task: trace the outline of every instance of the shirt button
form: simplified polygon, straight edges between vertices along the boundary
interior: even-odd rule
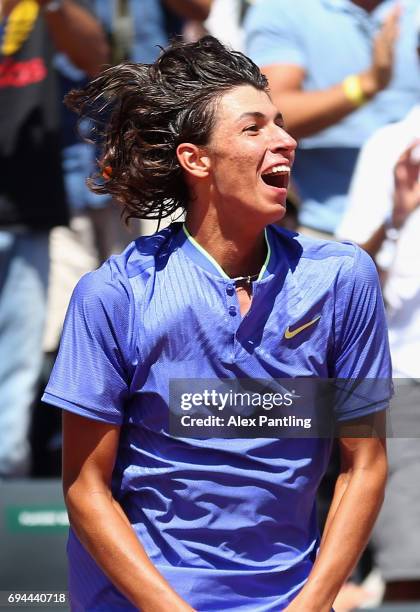
[[[235,307],[234,306],[230,306],[228,310],[230,315],[233,316],[235,316],[237,313],[237,311]]]
[[[229,284],[229,285],[226,286],[226,293],[230,296],[232,296],[234,294],[235,290],[234,286]]]

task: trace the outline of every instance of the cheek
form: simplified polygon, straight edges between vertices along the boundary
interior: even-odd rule
[[[218,168],[215,174],[215,180],[221,192],[234,194],[245,193],[253,189],[255,182],[256,173],[254,160],[244,157],[231,156],[227,155],[224,159],[220,161]]]
[[[236,193],[243,188],[252,189],[252,185],[256,180],[261,162],[261,151],[250,143],[243,140],[234,140],[230,137],[226,136],[226,140],[222,143],[219,139],[212,148],[211,155],[211,161],[214,173],[213,175],[214,182],[222,193],[229,187],[231,192],[234,185]]]
[[[249,176],[251,174],[256,175],[260,158],[252,152],[248,152],[244,150],[240,151],[227,150],[227,146],[215,159],[214,167],[217,168],[218,173],[232,174],[232,172],[237,172],[241,174]]]

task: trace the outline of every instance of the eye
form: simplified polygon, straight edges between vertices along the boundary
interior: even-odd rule
[[[258,132],[260,128],[259,127],[257,124],[253,124],[249,126],[248,126],[242,130],[245,132]]]

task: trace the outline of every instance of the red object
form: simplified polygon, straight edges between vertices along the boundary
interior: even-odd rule
[[[102,176],[107,180],[109,180],[111,178],[112,174],[112,167],[108,165],[108,166],[103,167],[102,172]]]

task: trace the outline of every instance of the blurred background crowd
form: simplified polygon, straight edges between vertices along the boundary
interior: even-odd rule
[[[148,220],[123,225],[117,203],[88,191],[86,177],[98,171],[97,152],[78,135],[75,118],[62,103],[65,93],[98,74],[105,66],[126,60],[151,63],[174,35],[193,41],[208,33],[250,56],[268,76],[272,98],[284,116],[287,129],[299,142],[287,215],[282,225],[315,237],[356,242],[374,258],[380,273],[387,310],[395,379],[406,387],[397,411],[406,435],[389,439],[390,472],[385,502],[370,547],[371,554],[343,591],[336,610],[350,609],[383,596],[388,601],[420,601],[420,439],[406,432],[419,431],[420,328],[420,0],[136,0],[1,0],[0,28],[0,481],[20,477],[52,477],[60,475],[60,413],[38,399],[57,351],[63,319],[72,290],[80,277],[140,235],[155,232],[158,224]],[[320,507],[328,503],[331,487],[327,480],[321,491]],[[376,571],[381,578],[370,587],[357,585]]]

